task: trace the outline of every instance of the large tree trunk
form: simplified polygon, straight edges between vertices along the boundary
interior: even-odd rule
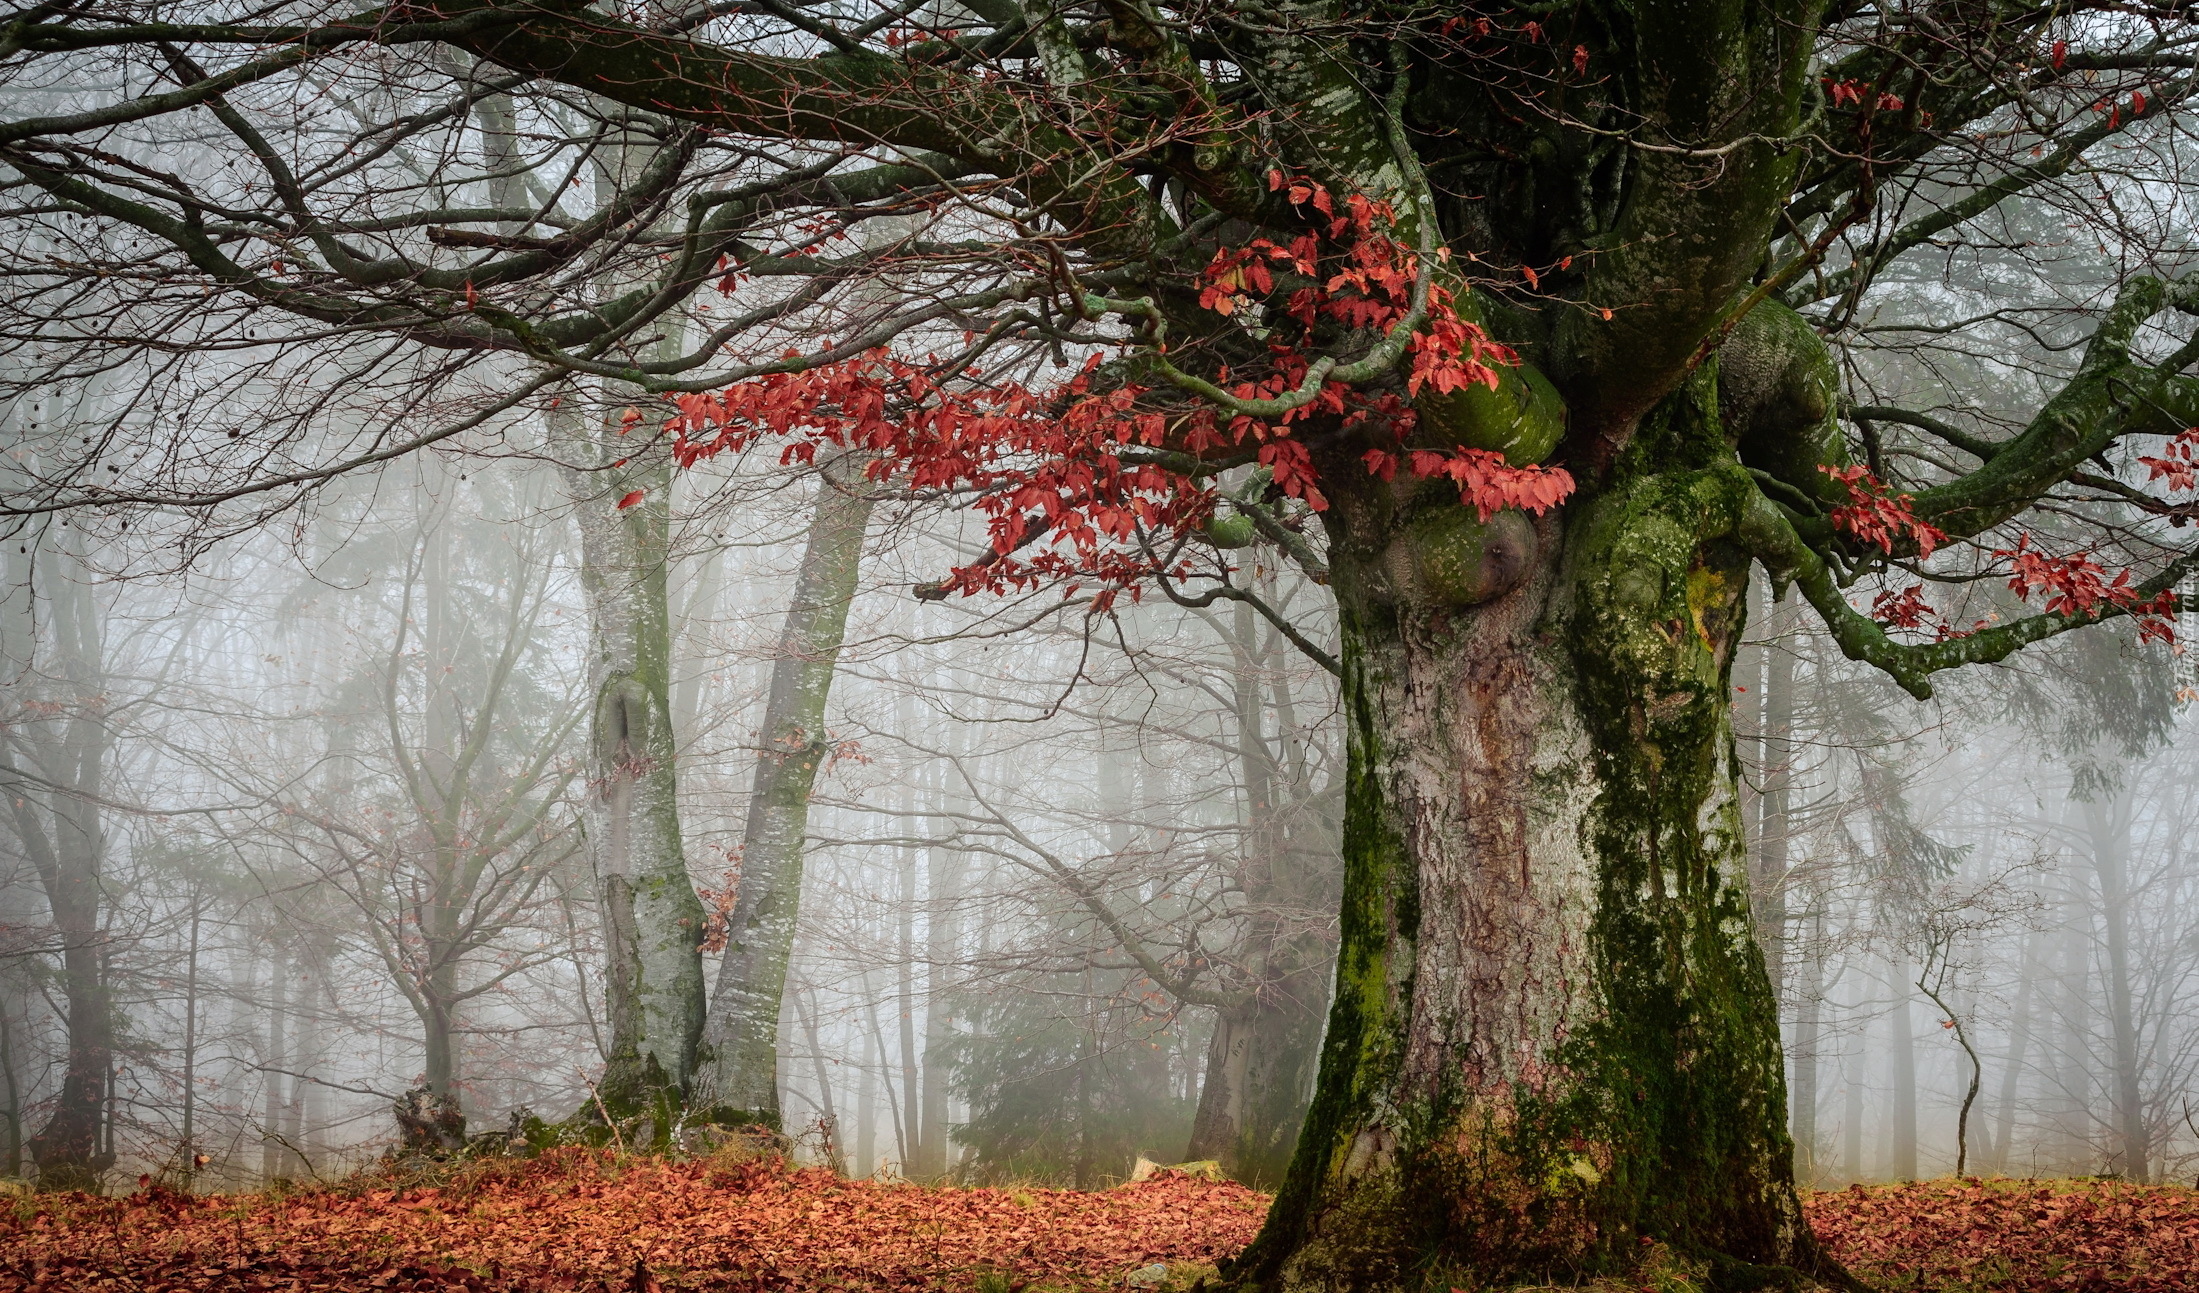
[[[1740,523],[1737,481],[1714,461],[1714,390],[1707,370],[1644,422],[1628,461],[1594,496],[1535,523],[1509,512],[1482,523],[1452,495],[1368,485],[1339,491],[1326,515],[1344,639],[1343,693],[1349,754],[1340,963],[1318,1091],[1268,1226],[1237,1269],[1255,1284],[1293,1289],[1371,1289],[1427,1280],[1564,1275],[1631,1264],[1650,1235],[1719,1264],[1814,1265],[1819,1261],[1794,1192],[1775,1001],[1751,928],[1728,701],[1730,656],[1743,617],[1746,559],[1718,540]]]
[[[705,1029],[709,1056],[698,1099],[730,1115],[751,1116],[776,1124],[779,1118],[778,1039],[787,971],[798,912],[809,802],[816,774],[829,751],[823,724],[872,504],[859,455],[842,455],[821,470],[816,507],[772,675],[744,836],[736,898]]]

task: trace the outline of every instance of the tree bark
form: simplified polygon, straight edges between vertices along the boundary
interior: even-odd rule
[[[605,982],[611,1036],[600,1096],[615,1116],[625,1116],[648,1103],[682,1103],[695,1072],[704,1019],[702,943],[706,918],[687,871],[677,804],[676,736],[671,713],[671,647],[667,568],[672,462],[663,452],[643,451],[616,468],[608,465],[603,438],[583,436],[578,412],[558,417],[555,432],[582,466],[567,473],[581,540],[581,577],[589,611],[591,682],[588,792],[584,804],[584,829],[597,883],[606,957]]]
[[[788,966],[798,912],[809,802],[817,773],[829,751],[824,724],[829,693],[859,572],[862,544],[872,506],[863,475],[867,457],[845,454],[823,465],[815,510],[773,670],[744,834],[737,894],[704,1032],[709,1056],[699,1087],[703,1102],[730,1116],[752,1117],[775,1124],[779,1120],[778,1039]]]
[[[288,951],[278,945],[269,963],[270,972],[262,1079],[261,1176],[265,1182],[284,1175],[284,1148],[281,1142],[284,1120],[282,1072],[290,1066],[287,1034],[288,995],[290,983]],[[431,1034],[427,1046],[430,1084],[435,1084],[438,1065],[436,1038]],[[442,1061],[444,1086],[437,1087],[437,1091],[446,1091],[450,1075],[447,1040]]]
[[[28,1140],[41,1188],[97,1190],[114,1157],[104,1135],[114,1039],[113,1009],[105,970],[103,917],[105,838],[100,803],[108,741],[102,617],[73,530],[63,530],[58,551],[47,549],[18,565],[33,596],[42,591],[50,618],[51,662],[42,687],[60,708],[54,718],[11,725],[0,737],[0,774],[16,834],[45,891],[59,954],[62,1004],[67,1040],[60,1084],[45,1125]],[[35,669],[36,631],[20,636],[23,658],[9,662],[18,669]],[[15,775],[22,760],[32,765],[37,782]]]
[[[1905,956],[1889,964],[1889,986],[1895,1003],[1889,1017],[1894,1104],[1890,1121],[1892,1141],[1889,1171],[1896,1180],[1909,1181],[1919,1177],[1916,1046],[1910,1004],[1913,991],[1911,967]]]
[[[669,597],[670,500],[674,466],[667,446],[629,444],[627,414],[604,414],[589,428],[580,412],[561,405],[551,420],[551,435],[568,456],[567,483],[580,530],[582,582],[589,610],[592,708],[584,828],[597,882],[606,958],[605,991],[611,1034],[604,1076],[582,1119],[604,1108],[618,1118],[648,1107],[660,1132],[674,1125],[674,1109],[692,1100],[705,1024],[705,979],[701,950],[707,920],[686,865],[678,808],[677,736],[672,707],[672,630]],[[644,116],[627,116],[631,128],[611,134],[595,168],[597,202],[606,204],[651,163],[659,147]],[[516,158],[518,133],[500,99],[489,97],[483,125],[492,150]],[[676,353],[681,329],[664,332],[658,348]],[[613,296],[620,285],[603,281],[598,288]]]
[[[2145,1124],[2137,1021],[2133,997],[2129,942],[2130,790],[2120,787],[2112,801],[2086,800],[2082,807],[2099,885],[2107,958],[2106,994],[2113,1053],[2113,1110],[2119,1171],[2127,1179],[2143,1183],[2149,1179],[2150,1141]]]
[[[1747,558],[1718,540],[1740,523],[1739,483],[1715,464],[1715,380],[1704,371],[1642,424],[1633,453],[1656,471],[1614,475],[1595,496],[1536,522],[1503,512],[1484,523],[1439,491],[1340,486],[1326,515],[1343,635],[1343,697],[1349,752],[1341,954],[1319,1085],[1296,1155],[1263,1234],[1238,1267],[1256,1284],[1292,1289],[1391,1288],[1430,1270],[1454,1281],[1626,1268],[1649,1235],[1723,1265],[1819,1265],[1794,1189],[1774,997],[1751,928],[1729,706],[1731,655],[1742,621]]]
[[[1217,1161],[1229,1178],[1270,1190],[1281,1181],[1289,1165],[1312,1093],[1320,1052],[1328,959],[1325,954],[1295,973],[1259,983],[1247,1005],[1217,1014],[1186,1158]],[[1274,960],[1283,961],[1288,953],[1278,948]]]
[[[908,1175],[920,1181],[944,1180],[949,1169],[949,1066],[943,1059],[954,1036],[954,1004],[955,972],[962,934],[961,901],[966,879],[967,858],[959,848],[936,844],[926,850],[925,1020],[916,1144]],[[935,788],[945,795],[944,785]]]

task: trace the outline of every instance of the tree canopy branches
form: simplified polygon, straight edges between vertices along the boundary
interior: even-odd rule
[[[1964,248],[1979,267],[2015,256],[2005,223],[2075,209],[2120,258],[2174,262],[2187,248],[2140,225],[2132,192],[2175,206],[2196,41],[2171,24],[2109,4],[2063,10],[1937,4],[1734,12],[1670,0],[1591,6],[1560,22],[1475,4],[1346,12],[1319,4],[1188,10],[1130,0],[1077,5],[663,7],[617,15],[573,4],[470,2],[428,6],[32,6],[5,20],[0,63],[18,106],[0,128],[14,242],[0,324],[15,393],[89,378],[135,390],[98,443],[39,445],[2,507],[17,518],[70,509],[209,511],[238,526],[335,475],[520,417],[607,379],[637,393],[709,390],[760,376],[821,370],[884,346],[930,355],[939,372],[1028,373],[1094,350],[1147,349],[1107,381],[1165,375],[1172,425],[1203,401],[1227,416],[1292,420],[1347,380],[1372,392],[1403,387],[1415,315],[1376,335],[1342,322],[1292,323],[1291,293],[1330,284],[1332,245],[1236,285],[1245,311],[1209,309],[1216,258],[1261,239],[1334,238],[1284,176],[1381,204],[1395,243],[1419,249],[1420,277],[1519,363],[1491,365],[1492,390],[1410,390],[1422,449],[1495,451],[1520,464],[1563,463],[1589,487],[1626,453],[1642,418],[1766,296],[1786,300],[1837,347],[1850,344],[1885,292]],[[2174,434],[2199,417],[2184,350],[2151,363],[2129,357],[2162,310],[2143,280],[2102,271],[2123,304],[2067,307],[2098,329],[2085,358],[2013,439],[1990,441],[1933,412],[1863,423],[1872,470],[1917,485],[1915,516],[1948,537],[1987,541],[2066,484],[2164,519],[2177,507],[2090,465],[2124,437]],[[1836,520],[1843,453],[1794,459],[1762,480],[1786,528],[1840,583],[1878,567]],[[1906,447],[1883,453],[1878,421],[1973,452],[1977,467],[1935,472]],[[922,231],[847,253],[838,244],[867,221],[915,218]],[[1324,464],[1364,438],[1307,424],[1296,433]],[[1246,461],[1172,439],[1152,463]],[[1282,362],[1293,397],[1231,389]],[[255,428],[215,425],[243,404]],[[186,537],[221,522],[167,521]]]

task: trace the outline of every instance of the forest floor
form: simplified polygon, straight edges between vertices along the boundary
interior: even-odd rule
[[[1096,1193],[1033,1188],[936,1189],[746,1164],[615,1158],[607,1153],[571,1148],[530,1161],[491,1159],[425,1178],[376,1174],[259,1194],[190,1196],[154,1187],[112,1200],[82,1195],[24,1196],[0,1208],[0,1288],[97,1293],[554,1293],[663,1293],[702,1288],[755,1293],[1181,1293],[1254,1236],[1268,1200],[1249,1188],[1170,1174]],[[1935,1182],[1814,1194],[1807,1205],[1819,1234],[1858,1275],[1888,1292],[1933,1289],[1978,1293],[2185,1293],[2199,1288],[2199,1191],[2103,1182]],[[1645,1282],[1601,1287],[1683,1293],[1692,1285],[1677,1265]]]

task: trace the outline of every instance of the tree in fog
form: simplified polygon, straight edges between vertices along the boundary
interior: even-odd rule
[[[577,847],[562,795],[577,771],[569,742],[579,716],[554,671],[543,669],[549,586],[561,573],[537,548],[545,536],[527,526],[464,524],[447,499],[409,549],[367,621],[387,638],[356,661],[366,703],[348,717],[354,728],[331,760],[344,765],[340,781],[284,809],[292,850],[319,886],[294,885],[278,874],[261,878],[288,926],[315,931],[314,942],[353,931],[418,1018],[423,1081],[435,1097],[460,1105],[466,1011],[554,952],[538,940],[514,939],[526,926],[546,924],[554,874]],[[323,910],[330,895],[341,895],[356,920],[339,922]]]
[[[2183,211],[2176,160],[2192,63],[2176,38],[2111,5],[2052,11],[1708,7],[1651,1],[1533,19],[1499,11],[977,6],[947,29],[896,8],[865,16],[507,11],[333,17],[310,5],[145,29],[134,7],[29,17],[9,30],[24,109],[0,133],[23,202],[13,219],[54,239],[55,258],[17,277],[14,334],[34,337],[46,372],[79,372],[187,335],[281,350],[283,419],[235,448],[169,431],[172,365],[149,358],[142,398],[92,446],[53,446],[14,511],[153,503],[206,509],[203,536],[330,474],[538,407],[578,378],[682,396],[672,428],[691,460],[785,434],[878,452],[875,479],[982,516],[992,545],[932,592],[1030,587],[1162,584],[1181,598],[1238,601],[1296,632],[1231,558],[1222,523],[1238,519],[1324,573],[1336,600],[1346,755],[1340,967],[1316,1095],[1267,1228],[1236,1277],[1258,1287],[1374,1287],[1431,1268],[1495,1279],[1627,1266],[1650,1236],[1746,1266],[1824,1268],[1793,1187],[1775,998],[1749,924],[1728,674],[1755,565],[1801,594],[1836,645],[1922,697],[1936,674],[2113,617],[2162,633],[2189,556],[2162,520],[2186,521],[2199,390],[2179,315],[2199,311],[2199,286],[2154,276],[2186,249],[2127,210]],[[2037,321],[1995,311],[1922,322],[1983,344],[2037,326],[2073,359],[2041,366],[2013,425],[1954,409],[1848,401],[1833,350],[1869,333],[1891,296],[1926,316],[1960,304],[1928,272],[1953,257],[2030,286],[2008,203],[2029,194],[2118,247]],[[407,174],[489,93],[540,105],[538,192],[494,206],[485,177]],[[638,127],[650,151],[591,205],[567,204],[553,163]],[[308,392],[340,370],[347,398],[404,390],[425,409],[334,435]],[[919,207],[953,216],[885,251],[844,249],[841,233]],[[825,336],[812,307],[893,283],[875,323]],[[1982,578],[2044,604],[1995,623],[1962,595]],[[153,164],[162,140],[203,128],[204,159],[187,175]],[[335,97],[363,119],[325,128],[297,107]],[[605,119],[605,101],[656,114],[645,128]],[[1222,497],[1256,461],[1274,488]]]
[[[108,828],[103,810],[110,753],[104,612],[84,561],[81,535],[65,530],[28,560],[21,550],[9,555],[0,667],[6,669],[7,715],[0,723],[0,788],[7,800],[14,844],[37,878],[50,913],[50,952],[58,958],[66,1052],[61,1084],[43,1124],[27,1141],[42,1181],[63,1188],[87,1188],[115,1158],[107,1113],[117,1030],[108,968]],[[13,1127],[10,1144],[21,1144],[21,1127]]]
[[[772,665],[740,855],[740,877],[730,912],[705,1035],[711,1051],[699,1101],[779,1120],[779,1031],[800,898],[810,802],[817,774],[831,750],[825,727],[826,708],[855,588],[871,502],[861,454],[835,458],[820,471],[814,508],[784,625]]]

